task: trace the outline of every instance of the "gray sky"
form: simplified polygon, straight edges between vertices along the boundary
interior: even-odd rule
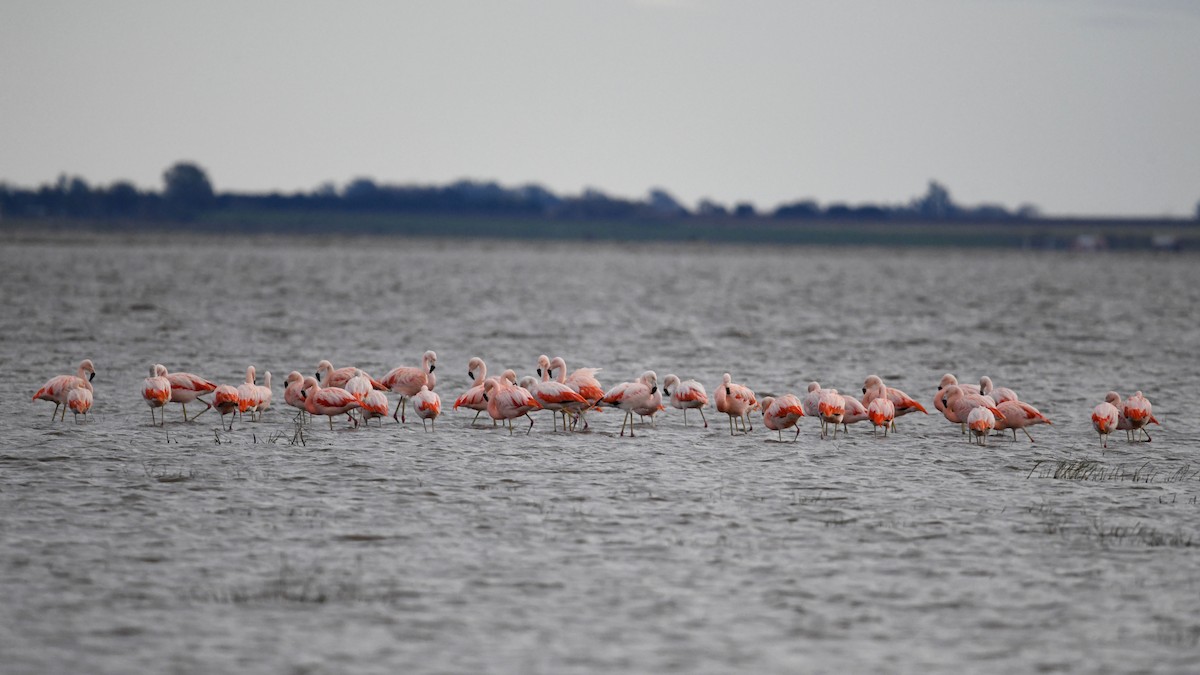
[[[1036,204],[1049,214],[1192,215],[1200,198],[1200,3],[1189,0],[591,0],[460,2],[229,2],[4,0],[0,5],[0,181],[35,186],[66,172],[102,185],[121,178],[158,189],[164,168],[184,158],[204,166],[219,191],[306,190],[363,176],[382,182],[442,183],[464,178],[540,184],[565,195],[590,187],[633,198],[661,186],[689,205],[705,197],[728,204],[746,199],[765,209],[792,200],[899,203],[923,192],[930,178],[945,183],[958,203]]]

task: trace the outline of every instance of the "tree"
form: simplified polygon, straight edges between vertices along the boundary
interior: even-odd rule
[[[187,162],[178,162],[163,173],[165,187],[163,197],[167,214],[172,217],[184,220],[189,220],[212,207],[215,201],[213,188],[204,170],[196,164]]]
[[[913,209],[920,216],[933,219],[944,219],[956,214],[958,209],[951,199],[949,191],[942,185],[935,181],[930,181],[926,195],[913,201]]]

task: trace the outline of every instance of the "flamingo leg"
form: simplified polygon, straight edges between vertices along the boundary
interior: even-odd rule
[[[793,443],[796,442],[800,433],[800,429],[797,423],[796,427],[796,431],[793,439]]]
[[[733,420],[733,416],[729,414],[729,421],[730,435],[733,436],[734,434]]]
[[[687,425],[687,418],[686,414],[687,412],[687,408],[683,408],[683,417],[685,424],[686,427]]]
[[[1023,433],[1028,437],[1031,443],[1034,443],[1034,439],[1032,437],[1026,429],[1022,428]],[[1014,431],[1014,440],[1015,438],[1015,429]]]
[[[393,420],[399,422],[397,418],[405,399],[402,395],[398,403],[393,414]]]
[[[620,436],[624,437],[624,433],[626,424],[626,421],[630,415],[627,411],[623,417],[622,425],[620,433]]]
[[[58,415],[60,404],[56,402],[56,406],[52,413],[51,419],[54,420]]]
[[[534,419],[527,413],[524,415],[530,420],[530,424],[528,429],[527,430],[527,435],[529,435],[531,431],[534,424]]]
[[[704,415],[703,408],[699,409],[701,415],[704,422],[704,427],[708,429],[708,424],[706,420]]]

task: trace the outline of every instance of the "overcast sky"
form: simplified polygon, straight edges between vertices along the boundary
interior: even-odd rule
[[[443,183],[467,177],[515,185],[534,182],[566,195],[591,187],[619,196],[642,197],[651,187],[663,187],[689,206],[706,197],[727,204],[747,199],[763,210],[802,197],[828,202],[906,203],[934,178],[947,186],[958,203],[1035,204],[1048,214],[1193,215],[1200,197],[1200,3],[1192,0],[573,0],[462,2],[228,2],[4,0],[0,5],[0,181],[33,187],[66,172],[100,185],[123,179],[158,189],[164,168],[181,159],[204,166],[218,191],[306,190],[363,176],[390,183]]]

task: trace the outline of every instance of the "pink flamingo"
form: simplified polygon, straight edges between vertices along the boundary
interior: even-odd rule
[[[1158,424],[1152,413],[1151,403],[1144,396],[1140,390],[1126,399],[1121,410],[1122,414],[1128,421],[1131,436],[1135,439],[1139,430],[1146,436],[1146,441],[1151,443],[1152,439],[1146,430],[1146,426],[1151,422]]]
[[[729,372],[722,375],[722,382],[715,391],[714,397],[717,411],[728,414],[731,436],[734,434],[734,417],[738,418],[743,434],[752,429],[752,425],[747,426],[748,413],[752,410],[758,409],[759,405],[753,391],[744,385],[733,383]]]
[[[625,412],[620,435],[623,437],[627,421],[629,426],[630,436],[634,437],[634,414],[644,415],[656,413],[661,403],[661,394],[658,389],[657,382],[657,374],[653,371],[645,371],[636,381],[619,383],[603,395],[599,403],[604,405],[619,408]]]
[[[588,429],[589,425],[586,419],[586,412],[597,408],[606,393],[600,382],[595,376],[601,369],[589,367],[578,368],[566,376],[567,367],[564,359],[556,356],[551,362],[552,370],[559,372],[558,380],[568,385],[588,402],[588,406],[579,416],[584,425],[584,430]]]
[[[844,397],[840,395],[836,389],[821,389],[818,401],[818,415],[822,424],[821,437],[826,438],[829,424],[833,424],[833,439],[836,440],[838,425],[842,423],[845,415],[846,405]]]
[[[806,416],[819,416],[819,402],[822,389],[818,382],[814,381],[808,384],[806,393],[801,400],[801,404]]]
[[[73,412],[76,423],[79,422],[78,417],[81,413],[87,421],[87,414],[92,406],[93,400],[93,394],[92,389],[80,387],[68,390],[64,412],[65,419],[65,409],[69,408]]]
[[[985,375],[980,378],[979,391],[982,395],[991,396],[997,404],[1007,401],[1018,401],[1019,399],[1014,390],[1006,387],[995,387],[990,377]]]
[[[468,376],[474,384],[456,399],[452,409],[456,410],[460,407],[476,410],[476,414],[471,423],[473,425],[481,413],[487,411],[488,403],[484,396],[484,382],[487,378],[487,367],[483,359],[474,356],[468,363]]]
[[[564,382],[550,379],[552,370],[551,361],[546,355],[539,356],[537,370],[541,376],[541,381],[535,380],[527,389],[543,408],[551,411],[554,416],[555,424],[554,430],[557,430],[557,416],[562,413],[564,430],[567,430],[567,414],[577,415],[590,406],[588,401]],[[563,368],[565,372],[565,363]]]
[[[257,412],[259,401],[259,389],[256,383],[256,368],[252,365],[247,367],[245,378],[244,382],[237,387],[238,391],[238,412],[243,415],[245,412],[250,411],[252,415],[252,421]]]
[[[764,397],[761,402],[761,407],[764,424],[769,430],[776,430],[780,441],[782,441],[782,430],[795,426],[796,430],[793,440],[795,442],[800,432],[798,425],[799,419],[805,415],[800,399],[791,394],[786,394],[778,398],[770,397]]]
[[[889,428],[894,428],[894,419],[897,414],[897,408],[890,398],[883,396],[872,399],[867,407],[867,414],[873,426],[873,432],[877,437],[879,428],[883,426],[884,432],[884,437],[887,437]]]
[[[240,402],[238,388],[225,384],[216,387],[213,393],[214,397],[214,401],[211,407],[216,408],[221,417],[221,424],[224,429],[224,418],[226,414],[232,414],[237,412],[240,406]],[[232,430],[233,418],[232,416],[227,430]]]
[[[400,395],[400,399],[393,414],[393,419],[402,423],[406,423],[404,405],[407,399],[418,393],[421,387],[429,384],[429,375],[433,373],[436,366],[437,354],[431,350],[425,352],[422,357],[422,363],[420,367],[399,366],[388,372],[380,382],[387,389]]]
[[[318,365],[315,377],[323,386],[344,388],[348,381],[353,377],[359,369],[353,366],[334,369],[329,360],[321,360]],[[380,382],[375,380],[365,373],[374,388],[385,391],[386,387]]]
[[[966,393],[978,393],[979,390],[978,385],[960,384],[957,379],[953,374],[947,373],[942,376],[937,389],[934,400],[935,409],[944,412],[943,394],[943,390],[951,386],[958,386]]]
[[[156,364],[150,367],[150,377],[144,379],[141,392],[143,397],[150,409],[153,425],[159,422],[155,418],[154,411],[156,407],[165,413],[163,409],[169,401],[171,396],[171,386],[169,381],[165,376],[166,368],[160,364]],[[165,417],[161,412],[159,416],[164,418],[158,426],[165,426]]]
[[[259,420],[261,420],[263,413],[270,408],[273,398],[273,394],[271,389],[272,381],[272,375],[268,370],[264,376],[264,384],[257,387],[258,402],[257,405],[257,415]]]
[[[687,425],[686,413],[688,409],[696,409],[700,412],[705,428],[709,428],[703,410],[708,403],[708,395],[703,385],[694,379],[682,381],[675,374],[669,374],[664,378],[663,387],[663,394],[669,397],[672,407],[683,410],[684,421]]]
[[[379,418],[381,426],[389,408],[389,403],[385,394],[381,391],[373,389],[366,394],[360,404],[360,412],[364,424],[371,419]]]
[[[412,399],[415,412],[422,421],[423,428],[425,428],[425,420],[430,420],[431,429],[426,430],[435,429],[435,421],[441,412],[441,404],[440,397],[435,393],[431,391],[427,385],[423,385],[420,390]]]
[[[1030,404],[1017,400],[1007,400],[997,403],[996,408],[1001,411],[1003,417],[995,421],[995,430],[1000,431],[1011,428],[1013,440],[1016,441],[1016,430],[1019,429],[1026,434],[1032,444],[1034,440],[1025,427],[1040,424],[1052,425],[1051,421],[1036,408]]]
[[[987,437],[991,430],[995,428],[996,424],[996,418],[991,408],[983,406],[978,406],[970,410],[967,419],[967,424],[972,434],[981,446],[985,446]]]
[[[212,404],[200,397],[215,391],[217,385],[192,373],[184,372],[177,373],[167,373],[166,376],[171,385],[171,397],[170,401],[180,403],[182,408],[185,422],[192,421],[212,408]],[[206,405],[206,409],[189,419],[186,412],[186,403],[197,400]]]
[[[304,399],[303,390],[303,376],[297,371],[291,371],[285,379],[284,400],[286,404],[294,408],[298,409],[297,419],[302,420],[304,414],[307,410]]]
[[[527,435],[531,430],[535,420],[527,414],[541,406],[527,391],[513,384],[503,376],[499,378],[488,378],[484,384],[489,416],[498,421],[505,422],[524,416],[530,419]],[[509,431],[512,436],[512,424],[508,423]]]
[[[1102,441],[1102,447],[1107,449],[1107,437],[1115,430],[1117,430],[1120,416],[1118,409],[1112,404],[1106,401],[1097,405],[1093,410],[1091,417],[1093,427],[1099,434]]]
[[[330,430],[333,431],[332,418],[343,413],[358,427],[358,420],[348,413],[360,406],[357,399],[343,388],[337,387],[322,387],[315,378],[306,377],[303,382],[302,390],[305,398],[306,410],[314,416],[323,415],[328,417]]]
[[[867,407],[851,396],[842,396],[845,407],[845,411],[842,421],[842,427],[844,432],[848,434],[848,425],[870,420],[870,418]]]
[[[84,359],[80,364],[75,375],[61,375],[50,378],[33,396],[32,400],[45,400],[54,402],[56,406],[52,414],[52,421],[58,414],[59,408],[63,406],[62,417],[65,421],[67,398],[71,390],[79,388],[92,390],[91,382],[95,376],[95,370],[91,359]]]
[[[966,389],[961,385],[950,385],[942,391],[940,397],[943,415],[950,421],[962,425],[965,431],[969,423],[968,420],[971,410],[978,407],[984,407],[988,408],[996,420],[1005,418],[1003,412],[998,409],[993,399]]]
[[[896,418],[911,413],[920,412],[924,414],[928,414],[922,404],[899,389],[886,386],[883,380],[877,375],[872,375],[867,377],[863,386],[863,396],[861,401],[864,406],[869,406],[870,402],[878,398],[886,398],[894,404]],[[893,422],[892,429],[896,428]]]

